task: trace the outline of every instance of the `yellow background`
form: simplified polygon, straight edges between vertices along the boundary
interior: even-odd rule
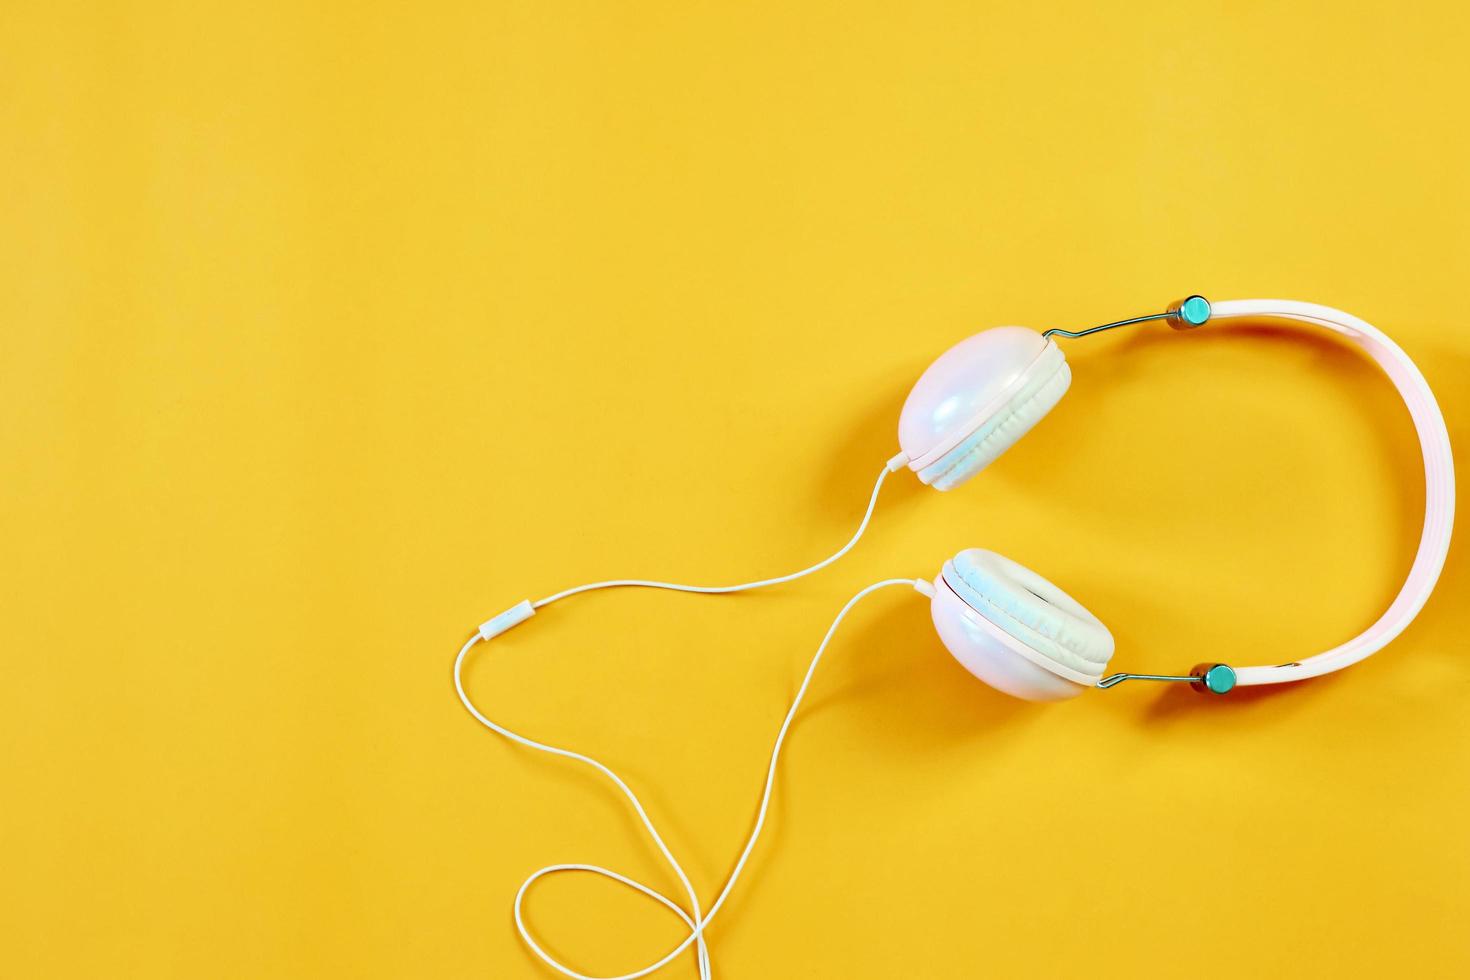
[[[12,977],[545,977],[514,936],[508,904],[523,875],[550,861],[604,862],[668,891],[675,886],[616,795],[590,772],[517,749],[474,725],[451,695],[449,659],[474,624],[518,600],[609,575],[715,582],[779,573],[824,556],[853,528],[911,382],[939,350],[989,324],[1083,325],[1154,310],[1182,293],[1323,301],[1375,321],[1416,358],[1441,401],[1460,459],[1470,459],[1467,9],[1458,3],[896,4],[335,4],[45,4],[0,9],[0,593],[7,608],[0,696],[0,974]],[[710,938],[718,977],[1465,976],[1470,970],[1468,563],[1462,538],[1433,600],[1398,644],[1349,672],[1288,689],[1203,703],[1187,692],[1135,686],[1045,709],[1010,701],[972,680],[937,643],[920,597],[889,589],[847,620],[794,730],[767,837]],[[1051,576],[1112,626],[1123,670],[1285,661],[1341,642],[1386,607],[1410,561],[1423,505],[1418,452],[1405,411],[1373,365],[1338,341],[1301,332],[1225,327],[1186,336],[1151,327],[1068,344],[1075,385],[1055,413],[976,483],[942,496],[903,474],[886,490],[870,537],[836,569],[780,591],[718,600],[649,592],[601,593],[556,606],[475,657],[469,682],[487,712],[524,732],[594,753],[638,787],[708,901],[748,831],[771,738],[815,643],[843,599],[876,577],[931,574],[959,547],[988,546]],[[679,938],[674,918],[606,882],[557,878],[532,895],[527,911],[552,949],[589,973],[636,969]],[[692,954],[661,976],[694,977]]]

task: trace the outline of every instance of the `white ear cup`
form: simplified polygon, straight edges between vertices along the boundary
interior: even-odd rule
[[[970,548],[946,563],[936,583],[930,611],[946,648],[972,673],[998,689],[1024,699],[1046,701],[1070,698],[1097,684],[1114,650],[1114,640],[1102,622],[1054,584],[1020,565],[993,552]]]
[[[1047,370],[1037,371],[1029,382],[958,446],[918,473],[920,480],[940,490],[953,489],[977,474],[1013,445],[1056,405],[1070,385],[1070,369],[1056,348],[1055,366],[1043,365]]]
[[[943,491],[960,485],[992,462],[1038,422],[1057,403],[1070,384],[1070,371],[1060,348],[1034,331],[1019,327],[999,327],[973,336],[947,351],[929,367],[910,392],[899,422],[900,445],[920,480]]]
[[[1058,663],[1090,676],[1100,676],[1112,655],[1115,643],[1109,631],[1097,618],[1066,593],[1035,572],[995,552],[979,549],[965,549],[944,565],[944,581],[981,614]]]

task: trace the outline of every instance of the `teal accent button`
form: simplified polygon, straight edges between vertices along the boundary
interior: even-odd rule
[[[1221,695],[1228,693],[1236,686],[1236,673],[1230,666],[1223,664],[1217,664],[1210,667],[1203,676],[1202,680],[1205,687],[1210,693]]]
[[[1211,314],[1211,306],[1208,300],[1198,295],[1192,295],[1185,299],[1179,307],[1178,314],[1183,321],[1194,326],[1202,325],[1208,320]]]

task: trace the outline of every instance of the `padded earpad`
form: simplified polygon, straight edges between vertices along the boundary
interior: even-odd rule
[[[998,554],[980,549],[967,549],[943,565],[943,580],[974,610],[1003,631],[1053,662],[1092,678],[1100,678],[1114,650],[1114,639],[1102,622],[1054,584],[1034,572]]]
[[[972,434],[933,463],[918,472],[920,480],[940,490],[952,489],[977,474],[1009,448],[1055,406],[1070,385],[1070,370],[1059,348],[1053,347],[1046,351],[1022,386],[995,412],[982,422]]]

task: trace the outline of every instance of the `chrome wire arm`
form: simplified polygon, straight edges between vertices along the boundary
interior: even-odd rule
[[[1078,338],[1119,327],[1159,320],[1168,320],[1175,329],[1192,329],[1204,324],[1210,318],[1211,310],[1209,301],[1202,296],[1191,295],[1170,305],[1165,312],[1141,316],[1107,323],[1078,331],[1055,328],[1044,331],[1042,335],[1045,339],[1055,335],[1071,338]]]
[[[1078,338],[1119,327],[1170,318],[1173,314],[1165,312],[1117,321],[1096,326],[1078,331],[1071,331],[1060,328],[1052,328],[1043,332],[1043,337],[1050,337],[1055,334],[1070,338]]]
[[[1236,672],[1229,665],[1217,664],[1198,664],[1188,675],[1172,675],[1121,673],[1112,674],[1099,680],[1095,686],[1101,689],[1107,689],[1129,680],[1142,680],[1160,682],[1187,682],[1195,691],[1219,695],[1226,694],[1236,686]]]
[[[1200,679],[1194,675],[1169,675],[1122,673],[1116,673],[1101,679],[1096,685],[1099,689],[1107,689],[1128,680],[1143,680],[1163,682],[1184,682],[1193,683]]]

